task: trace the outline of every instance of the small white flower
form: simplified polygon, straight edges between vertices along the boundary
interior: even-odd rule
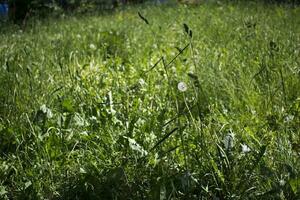
[[[245,144],[241,144],[242,150],[243,153],[247,153],[251,151],[251,149]]]
[[[89,45],[90,49],[95,50],[96,50],[96,46],[93,44],[91,44]]]
[[[182,92],[185,92],[187,90],[187,86],[186,83],[182,82],[179,82],[178,85],[178,90]]]
[[[79,39],[82,37],[80,36],[82,35],[78,34],[75,36]]]

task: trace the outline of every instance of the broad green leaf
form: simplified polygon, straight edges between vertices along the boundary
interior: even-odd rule
[[[294,193],[296,194],[300,192],[300,178],[297,178],[289,180],[289,183]]]
[[[62,107],[65,112],[68,112],[73,113],[74,112],[74,108],[73,103],[70,99],[65,99],[64,101],[63,99],[62,106]]]

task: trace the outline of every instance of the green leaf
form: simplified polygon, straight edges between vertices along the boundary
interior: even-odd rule
[[[294,178],[296,179],[291,179],[290,178],[289,183],[295,195],[296,194],[300,192],[300,178]]]
[[[70,99],[65,99],[62,103],[62,107],[64,112],[74,113],[72,112],[74,112],[74,108],[73,103]]]
[[[27,181],[25,184],[25,189],[26,189],[32,185],[32,182],[31,181]]]
[[[8,193],[6,190],[5,186],[0,186],[0,196],[2,196]]]
[[[218,177],[221,181],[224,185],[225,179],[223,174],[218,168],[216,162],[212,159],[209,161],[211,161],[211,165],[213,168]]]

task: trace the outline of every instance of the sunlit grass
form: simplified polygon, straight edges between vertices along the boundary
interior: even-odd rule
[[[41,21],[31,19],[23,32],[11,24],[1,33],[0,50],[0,151],[0,197],[6,199],[108,199],[221,199],[299,199],[300,141],[299,133],[300,113],[300,56],[300,11],[298,7],[256,4],[211,4],[195,6],[156,6],[123,8],[110,15],[69,16]]]

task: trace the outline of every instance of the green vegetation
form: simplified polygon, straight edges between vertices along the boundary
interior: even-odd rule
[[[300,7],[256,4],[215,3],[196,6],[146,6],[123,8],[110,15],[94,16],[70,16],[42,21],[31,19],[24,31],[18,31],[18,27],[10,26],[0,32],[0,199],[298,199],[300,193]]]

